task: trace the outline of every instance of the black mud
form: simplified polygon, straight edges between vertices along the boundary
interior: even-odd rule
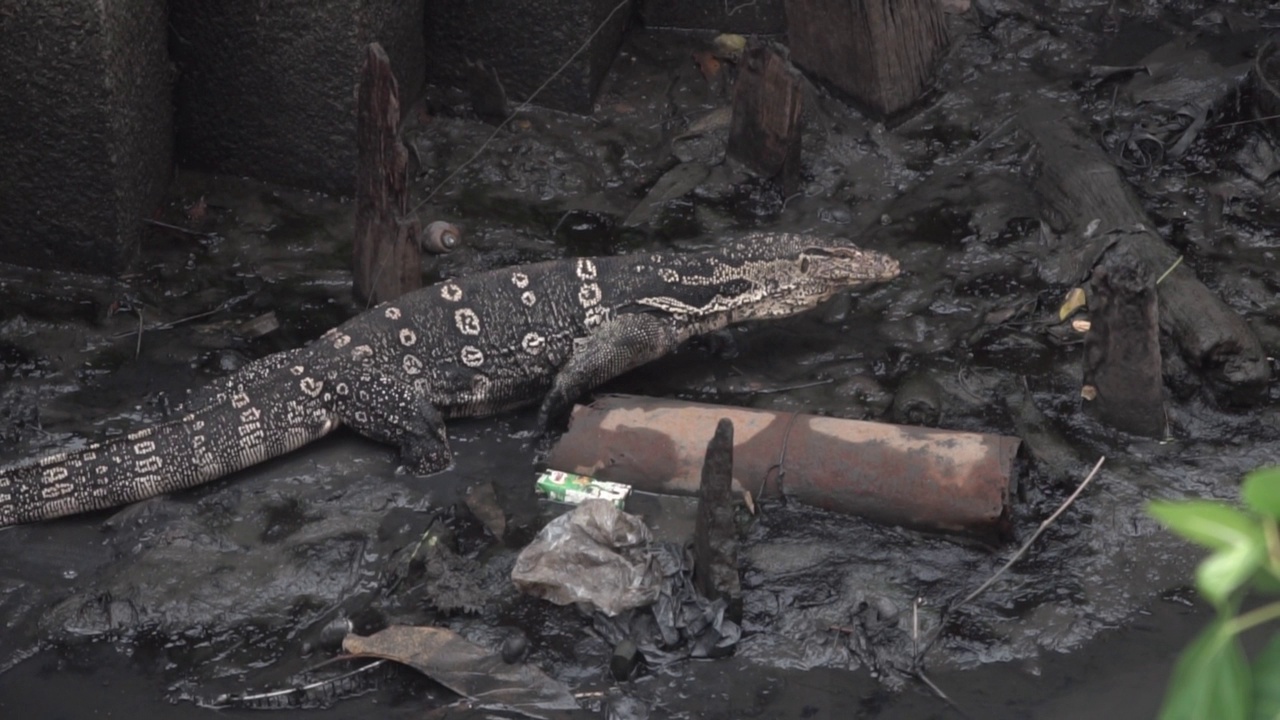
[[[1267,20],[1190,4],[1179,14],[1134,2],[1111,31],[1108,2],[985,2],[950,21],[955,43],[933,98],[891,127],[865,118],[819,87],[807,91],[803,192],[789,198],[723,159],[728,93],[687,60],[707,37],[638,31],[628,40],[590,119],[529,109],[503,131],[469,118],[462,99],[441,90],[413,111],[407,137],[421,164],[421,198],[488,142],[485,151],[430,199],[421,212],[463,226],[466,248],[427,262],[430,279],[525,261],[653,247],[704,247],[729,234],[762,228],[840,235],[896,255],[906,272],[898,281],[791,321],[744,328],[618,379],[608,389],[892,421],[895,402],[942,427],[1021,436],[1031,451],[1012,520],[1016,537],[1025,537],[1070,493],[1099,455],[1109,458],[1102,476],[1005,578],[951,618],[924,664],[933,680],[974,717],[1078,717],[1101,702],[1126,718],[1152,715],[1174,652],[1202,622],[1185,586],[1198,555],[1160,530],[1142,508],[1153,497],[1234,497],[1242,473],[1278,459],[1280,392],[1273,384],[1252,407],[1226,407],[1188,371],[1179,376],[1165,441],[1130,437],[1101,426],[1080,412],[1081,343],[1055,328],[1058,303],[1079,278],[1079,263],[1043,225],[1024,165],[1030,145],[1011,119],[1031,96],[1078,107],[1138,190],[1153,221],[1203,281],[1249,321],[1270,355],[1280,350],[1275,183],[1257,176],[1264,127],[1249,123],[1229,71],[1207,77],[1228,96],[1208,127],[1174,158],[1131,129],[1145,120],[1125,77],[1090,71],[1134,65],[1177,37],[1228,69],[1247,63]],[[18,716],[80,716],[87,707],[140,717],[196,717],[218,695],[287,686],[295,674],[334,654],[331,625],[341,619],[367,630],[392,622],[443,624],[485,645],[517,630],[529,636],[532,661],[618,717],[950,717],[955,713],[909,676],[916,634],[936,629],[940,608],[983,583],[1012,552],[790,506],[768,506],[742,544],[745,637],[734,659],[650,668],[632,684],[607,680],[608,648],[579,613],[518,596],[504,580],[519,546],[546,517],[530,509],[535,451],[516,435],[532,427],[528,412],[450,425],[457,467],[426,480],[396,473],[393,451],[344,433],[209,486],[121,510],[0,532],[0,710]],[[225,374],[252,358],[300,344],[362,309],[349,298],[352,202],[183,171],[173,188],[164,220],[204,234],[150,231],[136,273],[86,288],[51,274],[11,288],[0,313],[0,460],[14,460],[161,418],[187,387]],[[365,683],[303,702],[318,707],[346,697],[328,717],[419,717],[448,694],[406,671],[385,670]],[[405,562],[407,552],[433,523],[453,536],[454,561],[474,582],[450,585]],[[469,487],[490,481],[513,526],[505,542],[495,541],[461,503]],[[648,519],[665,528],[689,527],[691,517],[654,502]],[[280,330],[251,340],[240,325],[271,311]]]

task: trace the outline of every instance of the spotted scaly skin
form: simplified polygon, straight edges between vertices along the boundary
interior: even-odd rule
[[[333,329],[305,347],[269,356],[189,395],[181,417],[75,451],[56,454],[0,469],[0,526],[32,522],[124,504],[201,484],[295,449],[345,425],[370,438],[397,446],[407,470],[426,475],[447,468],[452,460],[443,420],[486,415],[541,401],[539,427],[563,416],[583,393],[612,378],[673,351],[688,338],[744,321],[787,317],[809,310],[838,292],[896,278],[899,264],[885,255],[800,235],[758,234],[699,253],[659,253],[560,260],[496,270],[434,284],[374,308]]]

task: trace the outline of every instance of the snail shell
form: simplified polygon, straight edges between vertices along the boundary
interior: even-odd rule
[[[461,231],[453,224],[443,221],[434,221],[427,226],[422,236],[422,248],[429,252],[439,254],[447,253],[461,246]]]

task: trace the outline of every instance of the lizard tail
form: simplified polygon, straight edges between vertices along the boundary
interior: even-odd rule
[[[339,425],[336,415],[314,399],[298,392],[296,383],[272,390],[270,383],[228,384],[226,392],[219,393],[178,419],[150,426],[123,436],[91,444],[80,450],[59,453],[0,468],[0,527],[38,521],[130,503],[208,482],[267,459],[285,454],[326,434]]]

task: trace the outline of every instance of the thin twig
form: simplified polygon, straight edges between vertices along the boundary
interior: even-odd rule
[[[1260,117],[1227,123],[1217,124],[1208,129],[1222,128],[1271,120],[1280,119],[1280,114],[1279,114]]]
[[[922,601],[922,597],[916,597],[913,603],[912,626],[913,656],[918,654],[919,642],[919,611]]]
[[[1005,564],[985,582],[967,596],[949,609],[954,610],[968,603],[985,591],[1015,563],[1025,555],[1031,546],[1038,538],[1076,499],[1091,482],[1102,466],[1106,458],[1102,456],[1093,467],[1090,473],[1071,495],[1060,505],[1056,511],[1043,521],[1033,534]]]
[[[941,699],[947,703],[954,709],[964,714],[960,707],[945,693],[934,683],[928,677],[921,669],[917,669],[914,673],[916,677],[928,687]]]
[[[831,384],[834,380],[832,377],[827,379],[770,388],[754,389],[749,392],[752,394],[773,394],[787,392],[794,390],[803,389]]]
[[[189,235],[200,237],[207,237],[213,234],[211,233],[198,231],[167,223],[151,219],[143,219],[144,223],[165,229]]]
[[[242,694],[221,696],[204,706],[211,709],[219,709],[241,704],[269,700],[292,695],[299,695],[329,685],[335,684],[369,671],[388,662],[386,659],[379,659],[352,671],[333,677],[293,687],[253,694]]]
[[[758,5],[758,0],[749,0],[730,8],[728,0],[723,3],[726,16],[730,17],[742,10]]]
[[[1001,124],[988,133],[977,142],[962,152],[949,164],[957,165],[984,149],[997,139],[1003,136],[1008,128],[1015,121],[1015,117],[1008,117]]]
[[[159,324],[146,328],[149,331],[166,330],[188,322],[212,315],[223,310],[227,303],[224,303],[211,310]],[[141,312],[139,309],[139,329],[117,333],[113,337],[119,338],[128,336],[136,333],[140,336],[143,329],[141,321]]]
[[[980,586],[961,600],[944,610],[934,631],[926,642],[921,646],[916,639],[915,619],[913,616],[913,643],[915,647],[914,672],[917,678],[953,707],[960,710],[945,694],[923,674],[923,657],[941,636],[946,624],[948,614],[970,602],[994,584],[1009,568],[1026,554],[1030,547],[1047,528],[1074,502],[1099,472],[1106,459],[1103,455],[1098,460],[1089,473],[1076,489],[1048,518],[1043,521],[1031,536],[1005,564]]]
[[[778,462],[768,468],[762,477],[757,496],[763,498],[770,472],[777,468],[778,472],[775,481],[780,496],[784,494],[783,482],[785,474],[785,461],[792,429],[799,415],[799,411],[793,411],[786,427],[780,450]]]
[[[1158,285],[1182,263],[1184,256],[1180,255],[1172,265],[1156,280],[1155,284]]]
[[[138,322],[137,339],[135,351],[135,360],[137,360],[140,356],[143,328],[143,314],[140,306],[136,310],[138,317]]]

